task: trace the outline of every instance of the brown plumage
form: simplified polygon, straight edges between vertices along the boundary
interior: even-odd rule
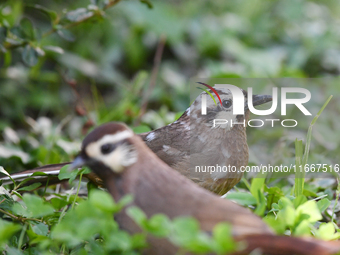
[[[104,185],[115,200],[118,201],[127,194],[132,194],[134,198],[132,204],[141,208],[149,218],[158,213],[166,214],[170,219],[181,216],[191,216],[197,219],[200,224],[201,230],[210,233],[216,224],[222,222],[231,223],[234,240],[243,242],[243,248],[233,255],[248,254],[256,249],[263,254],[281,255],[290,254],[321,255],[334,254],[340,251],[340,242],[328,242],[311,238],[306,239],[283,236],[275,236],[262,220],[248,210],[230,201],[222,199],[200,187],[175,171],[162,161],[147,147],[143,141],[123,124],[117,123],[109,123],[95,129],[84,139],[80,154],[71,165],[76,168],[82,165],[87,165],[104,181]],[[148,236],[149,246],[144,254],[176,254],[179,249],[165,239]],[[131,233],[136,233],[142,231],[127,214],[124,209],[116,215],[116,220],[121,228]]]
[[[122,130],[129,130],[125,125],[117,123],[108,123],[92,131],[84,140],[80,155],[75,161],[73,166],[78,167],[83,164],[87,165],[104,181],[104,185],[117,202],[126,194],[131,194],[135,197],[133,204],[142,209],[148,217],[158,213],[166,214],[170,219],[180,216],[194,216],[199,222],[202,230],[210,232],[218,222],[229,222],[233,227],[233,236],[239,236],[253,234],[272,234],[272,232],[262,220],[248,210],[230,201],[221,198],[201,188],[191,181],[172,169],[155,155],[138,136],[131,132],[131,136],[111,142],[107,138],[114,134],[119,136]],[[177,248],[167,241],[151,237],[149,239],[150,246],[148,254],[175,254]],[[131,233],[140,232],[139,228],[123,211],[115,217],[121,228]],[[101,151],[101,147],[107,144],[115,149],[104,155]],[[134,163],[127,164],[129,160]],[[131,161],[134,156],[135,160]]]

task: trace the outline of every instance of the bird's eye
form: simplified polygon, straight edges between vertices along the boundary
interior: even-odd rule
[[[223,107],[228,108],[230,108],[232,104],[232,101],[230,100],[224,100],[222,103]]]
[[[115,149],[115,145],[111,144],[105,144],[101,146],[101,153],[103,154],[107,154],[111,152]]]

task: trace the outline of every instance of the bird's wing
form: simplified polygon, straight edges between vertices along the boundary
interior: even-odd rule
[[[184,159],[190,156],[190,147],[189,143],[190,135],[190,123],[189,116],[184,113],[178,120],[168,125],[152,131],[145,133],[139,135],[142,139],[153,152],[162,160],[170,166],[173,167]]]

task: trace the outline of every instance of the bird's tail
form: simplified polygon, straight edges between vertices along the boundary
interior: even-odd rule
[[[294,254],[305,255],[322,255],[339,254],[340,250],[340,242],[336,241],[325,241],[313,238],[302,238],[286,236],[280,236],[265,234],[261,234],[255,235],[244,236],[236,238],[236,241],[245,242],[245,248],[241,251],[232,254],[235,255],[248,254],[257,249],[261,254],[280,255]]]
[[[41,186],[49,185],[53,185],[61,183],[66,180],[59,180],[58,176],[61,168],[71,163],[61,163],[59,164],[53,164],[47,165],[29,170],[24,171],[15,173],[10,175],[10,177],[6,176],[0,178],[0,183],[2,180],[2,185],[12,184],[14,179],[15,182],[20,182],[30,177],[30,180],[24,183],[22,186],[27,186],[38,182],[42,184]],[[98,186],[102,186],[102,182],[97,176],[92,173],[84,175],[84,176]],[[40,172],[45,173],[41,175],[35,175]]]

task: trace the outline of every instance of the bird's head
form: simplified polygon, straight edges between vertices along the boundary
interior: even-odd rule
[[[222,104],[220,103],[219,99],[215,93],[211,89],[207,90],[210,94],[208,96],[207,92],[203,92],[196,98],[191,107],[190,112],[191,118],[197,122],[204,123],[209,126],[212,126],[213,120],[218,119],[228,120],[228,124],[224,124],[216,125],[216,128],[222,128],[227,130],[231,128],[230,123],[241,123],[245,120],[247,121],[249,117],[248,98],[248,94],[245,90],[241,89],[243,93],[244,97],[244,115],[233,115],[233,96],[230,90],[226,88],[214,88],[220,97]],[[267,102],[272,101],[272,97],[269,95],[252,95],[253,102],[253,106],[261,105]],[[202,99],[202,95],[205,95],[206,101],[206,115],[201,114]]]
[[[133,142],[134,132],[122,123],[111,122],[106,124],[105,124],[98,127],[88,134],[83,141],[80,154],[73,162],[70,168],[73,169],[86,165],[88,166],[101,177],[105,172],[110,171],[117,174],[123,173],[125,169],[137,162],[138,154]]]

